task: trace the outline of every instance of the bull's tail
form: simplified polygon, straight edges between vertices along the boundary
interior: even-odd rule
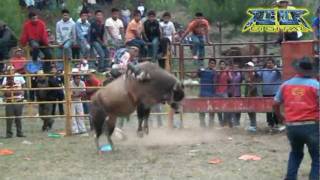
[[[98,139],[103,132],[103,128],[105,120],[105,119],[107,115],[104,109],[103,110],[103,106],[100,106],[93,103],[91,107],[91,114],[93,127],[95,131],[96,135],[96,139],[97,137]]]

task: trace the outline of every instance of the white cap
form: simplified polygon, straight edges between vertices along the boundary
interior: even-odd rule
[[[78,68],[72,68],[72,73],[79,73],[80,72]]]
[[[255,66],[253,62],[249,61],[251,62],[246,63],[246,65],[253,67]]]

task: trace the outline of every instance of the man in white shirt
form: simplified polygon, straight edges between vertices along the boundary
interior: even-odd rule
[[[171,43],[173,42],[174,38],[173,38],[176,32],[175,27],[172,21],[171,20],[171,14],[169,12],[165,12],[162,17],[164,21],[160,22],[160,27],[162,32],[162,36],[169,39]]]
[[[25,83],[24,79],[19,73],[14,73],[14,71],[14,67],[12,66],[8,66],[7,71],[8,75],[10,75],[14,74],[14,76],[9,76],[4,78],[2,83],[5,101],[5,102],[10,103],[5,106],[5,113],[6,117],[8,117],[6,120],[6,138],[11,138],[13,137],[12,128],[13,121],[15,122],[16,126],[17,133],[16,136],[19,137],[26,137],[23,135],[22,128],[21,118],[23,111],[23,104],[10,104],[13,103],[18,102],[22,102],[24,98],[24,91],[20,90]]]
[[[108,36],[108,41],[109,45],[116,47],[114,48],[118,48],[123,44],[124,30],[124,26],[122,21],[119,17],[119,10],[115,8],[114,8],[110,11],[112,11],[112,17],[108,18],[105,22],[106,32],[107,30]]]

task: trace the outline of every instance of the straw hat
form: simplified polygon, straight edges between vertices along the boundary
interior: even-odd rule
[[[245,64],[251,67],[254,67],[255,66],[253,62],[249,61],[251,62],[249,62]]]
[[[44,73],[44,71],[42,70],[40,70],[36,73],[39,75],[43,75]]]

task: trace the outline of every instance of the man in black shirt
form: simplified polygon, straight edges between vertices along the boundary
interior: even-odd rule
[[[148,14],[148,19],[144,22],[143,27],[144,28],[143,35],[146,42],[152,43],[152,45],[148,47],[148,56],[151,57],[153,62],[156,62],[157,60],[157,56],[159,48],[159,41],[161,37],[160,25],[156,18],[156,14],[155,11],[149,11]]]
[[[90,42],[93,48],[95,49],[99,56],[98,69],[99,72],[105,72],[106,69],[108,65],[107,62],[106,57],[107,59],[107,49],[104,42],[104,35],[105,31],[104,24],[104,16],[102,11],[101,10],[97,10],[95,13],[96,18],[94,22],[91,24],[89,32]]]

